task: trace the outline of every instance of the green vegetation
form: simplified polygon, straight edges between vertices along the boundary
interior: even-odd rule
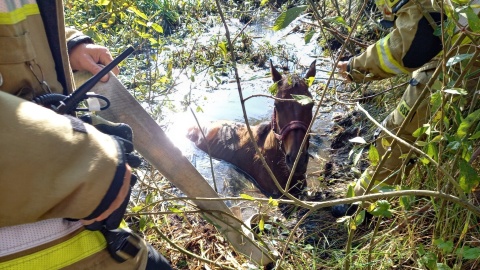
[[[466,85],[466,80],[478,75],[478,47],[474,53],[464,54],[456,50],[454,27],[451,19],[437,30],[444,43],[443,63],[430,84],[425,96],[431,103],[431,121],[412,134],[417,138],[411,154],[416,156],[418,160],[413,170],[400,185],[392,187],[390,195],[376,200],[365,210],[359,211],[356,215],[335,221],[323,208],[329,205],[312,202],[303,202],[309,207],[301,207],[293,201],[262,200],[245,196],[236,199],[255,201],[259,212],[272,215],[279,203],[294,205],[297,212],[288,220],[260,220],[254,230],[263,241],[278,250],[276,268],[284,269],[480,269],[480,191],[479,160],[480,116],[477,93],[472,93],[471,88],[479,89],[479,85]],[[220,83],[220,76],[231,71],[233,66],[232,55],[237,63],[261,66],[271,57],[283,53],[282,45],[260,44],[253,50],[252,37],[240,29],[233,31],[229,40],[225,35],[214,35],[206,42],[197,42],[201,35],[213,27],[222,24],[215,0],[142,0],[138,1],[116,0],[66,0],[66,23],[92,36],[97,43],[105,45],[116,55],[131,43],[138,51],[121,64],[121,79],[139,101],[145,103],[150,114],[159,119],[163,118],[162,108],[170,106],[168,97],[179,78],[178,71],[191,80],[205,70],[212,80]],[[178,197],[166,179],[153,168],[148,167],[140,171],[139,192],[133,197],[127,220],[132,228],[142,234],[170,260],[176,269],[259,269],[244,256],[233,251],[228,243],[188,200]],[[252,0],[248,1],[222,1],[221,5],[225,18],[235,18],[245,23],[271,16],[278,18],[270,24],[276,29],[283,29],[299,16],[307,14],[314,23],[305,24],[305,42],[317,42],[319,46],[325,46],[324,55],[334,63],[340,57],[358,52],[388,32],[375,22],[377,15],[372,8],[359,1],[294,1]],[[367,85],[351,85],[348,94],[335,88],[317,87],[317,94],[333,100],[335,96],[352,110],[364,111],[365,105],[345,102],[377,93],[382,93],[369,99],[368,111],[372,115],[370,120],[381,121],[400,98],[406,77],[398,77]],[[477,47],[480,31],[480,21],[467,1],[452,0],[444,8],[450,19],[464,13],[471,28],[462,34],[462,38],[470,38]],[[381,160],[370,138],[375,128],[373,121],[366,121],[369,131],[364,135],[366,143],[352,149],[352,171],[361,160],[376,164]],[[346,202],[363,201],[345,190]],[[317,99],[317,105],[321,107],[323,99]],[[341,48],[327,47],[339,43]],[[230,50],[229,41],[233,44],[233,55]],[[185,103],[195,102],[186,98]]]

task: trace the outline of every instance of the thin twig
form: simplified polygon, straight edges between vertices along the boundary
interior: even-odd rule
[[[215,262],[205,258],[197,255],[181,247],[171,240],[159,230],[157,226],[152,227],[160,237],[167,242],[177,250],[186,255],[190,257],[192,257],[200,261],[214,265],[223,269],[228,269],[235,270],[234,268],[226,267],[228,266],[221,265]]]
[[[212,179],[214,186],[215,192],[219,193],[218,192],[215,176],[212,158],[210,148],[210,144],[209,144],[203,131],[203,128],[201,127],[199,122],[195,114],[192,109],[191,107],[190,110],[197,124],[198,129],[199,129],[206,144],[209,157],[211,171]]]
[[[384,127],[379,123],[357,102],[357,108],[365,114],[369,120],[373,122],[376,126],[393,138],[399,143],[407,147],[412,151],[422,156],[427,159],[439,169],[446,176],[449,181],[457,190],[462,198],[466,199],[465,195],[462,190],[460,186],[451,175],[432,158],[428,155],[419,149],[413,146],[390,131]],[[371,184],[374,184],[375,181],[371,180]],[[385,159],[386,153],[382,159]],[[378,164],[377,168],[381,166]],[[372,175],[372,179],[374,179],[373,177]]]

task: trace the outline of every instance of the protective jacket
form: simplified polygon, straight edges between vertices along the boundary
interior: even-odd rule
[[[348,71],[353,81],[358,82],[363,82],[382,79],[402,74],[408,74],[421,67],[435,57],[442,49],[442,43],[440,38],[434,34],[434,30],[425,16],[423,12],[427,12],[436,23],[440,23],[441,18],[440,7],[431,5],[436,1],[422,0],[411,0],[407,2],[385,0],[387,3],[383,4],[379,7],[385,16],[395,20],[394,22],[395,28],[385,37],[372,44],[361,54],[350,59],[347,71]],[[395,2],[394,6],[388,6],[389,2]]]
[[[442,52],[442,41],[433,31],[441,21],[441,9],[437,6],[432,6],[436,1],[424,0],[377,0],[377,4],[384,16],[394,22],[394,29],[385,37],[368,47],[365,52],[350,59],[347,67],[347,71],[354,82],[363,82],[387,78],[401,74],[410,74],[411,78],[396,108],[382,121],[382,126],[396,134],[406,142],[412,143],[417,139],[411,134],[430,120],[430,103],[428,98],[421,101],[414,114],[406,119],[414,105],[421,95],[439,62],[436,56]],[[382,131],[378,134],[375,145],[381,158],[389,148],[390,154],[381,167],[369,166],[355,184],[355,194],[363,195],[372,181],[374,182],[373,187],[369,192],[379,192],[383,188],[398,184],[402,177],[410,172],[412,163],[404,158],[409,152],[410,148],[399,143],[394,147],[390,147],[392,138]],[[465,89],[472,93],[478,88],[478,75],[468,79]],[[469,45],[465,38],[458,48],[458,53],[472,53],[475,47]],[[467,26],[466,20],[459,19],[459,25]],[[376,169],[375,179],[371,179]],[[479,10],[474,8],[475,13]],[[403,128],[399,129],[404,122]],[[474,71],[478,63],[473,68]]]
[[[123,150],[116,140],[73,117],[63,116],[29,101],[34,97],[48,92],[69,94],[74,88],[67,50],[80,42],[92,42],[90,38],[75,30],[65,31],[62,0],[37,1],[30,0],[18,1],[0,1],[0,146],[3,154],[0,159],[0,269],[57,269],[72,265],[89,269],[104,268],[123,269],[109,264],[113,261],[105,250],[106,242],[101,233],[84,230],[80,223],[67,221],[63,218],[82,219],[92,214],[104,212],[115,198],[122,184],[125,171],[125,160]],[[146,261],[146,251],[135,260]],[[95,261],[88,259],[96,255]]]

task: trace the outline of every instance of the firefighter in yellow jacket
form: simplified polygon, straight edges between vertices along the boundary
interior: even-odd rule
[[[436,56],[443,51],[442,42],[439,36],[434,34],[434,29],[441,24],[441,8],[435,5],[435,1],[425,0],[376,0],[377,7],[383,12],[384,22],[390,23],[394,28],[388,35],[370,46],[361,54],[353,57],[348,61],[342,61],[338,63],[337,68],[339,72],[346,80],[360,83],[375,80],[379,80],[402,74],[410,74],[411,78],[408,86],[395,110],[388,115],[381,125],[395,134],[399,128],[435,70],[439,62]],[[374,193],[380,191],[382,186],[398,184],[402,175],[408,172],[411,167],[406,160],[402,159],[402,155],[407,154],[410,149],[398,143],[393,149],[383,166],[379,168],[375,178],[373,188],[369,191]],[[423,101],[411,119],[406,119],[407,123],[404,129],[400,131],[399,137],[408,142],[414,142],[413,132],[428,121],[429,113],[429,99]],[[370,166],[355,183],[355,195],[362,195],[370,183],[375,167]],[[389,144],[382,145],[382,137],[391,143],[391,139],[382,131],[375,144],[381,158],[386,151]],[[461,50],[467,53],[473,51],[474,47],[464,44]],[[469,89],[472,94],[476,89]]]
[[[3,154],[0,160],[0,269],[171,269],[164,258],[138,237],[125,230],[117,230],[120,240],[110,239],[108,244],[104,232],[86,230],[84,225],[105,220],[126,200],[131,181],[131,169],[127,162],[123,144],[118,140],[75,118],[61,115],[31,102],[36,97],[48,93],[70,94],[75,88],[72,78],[72,70],[86,70],[96,74],[101,69],[96,63],[106,65],[113,60],[106,48],[94,44],[90,38],[77,31],[65,29],[62,1],[6,0],[0,2],[0,144]],[[108,75],[101,80],[108,81]]]

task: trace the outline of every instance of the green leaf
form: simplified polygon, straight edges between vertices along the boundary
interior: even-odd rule
[[[437,90],[441,90],[443,88],[443,84],[440,80],[436,79],[438,80],[435,80],[432,86],[432,89]]]
[[[437,270],[450,270],[453,268],[451,268],[447,265],[443,263],[437,263],[436,268],[437,266]]]
[[[162,26],[158,25],[160,24],[155,23],[151,23],[151,26],[155,31],[159,33],[163,33],[163,29]]]
[[[390,209],[390,204],[388,201],[384,200],[380,200],[375,203],[375,207],[371,212],[372,215],[377,216],[381,216],[389,218],[392,217],[392,213]]]
[[[331,17],[325,18],[322,20],[329,22],[333,24],[337,24],[345,26],[350,32],[351,30],[351,29],[349,25],[346,22],[343,17],[339,16],[335,16],[337,17]]]
[[[462,159],[460,159],[459,162],[460,173],[459,182],[460,187],[466,192],[469,193],[471,192],[472,188],[477,187],[480,182],[480,177],[477,172],[473,169],[469,163]]]
[[[277,94],[278,90],[278,85],[276,81],[275,83],[274,83],[270,86],[268,90],[269,90],[270,94],[274,96]]]
[[[447,61],[446,66],[451,66],[456,64],[466,59],[470,59],[473,55],[474,54],[459,54],[454,56]]]
[[[255,199],[251,196],[246,194],[240,194],[240,197],[244,199],[251,200],[253,201]]]
[[[430,125],[426,124],[424,125],[413,132],[412,135],[413,136],[417,138],[426,133],[426,131],[430,129]]]
[[[468,7],[463,11],[465,11],[467,18],[468,23],[471,30],[477,33],[480,32],[480,20],[476,13],[475,12],[472,7]]]
[[[469,0],[453,0],[451,1],[459,5],[465,5],[469,3],[471,1]]]
[[[372,166],[376,166],[378,163],[380,159],[379,154],[376,148],[373,144],[371,144],[369,150],[368,156]]]
[[[478,259],[480,256],[480,248],[476,247],[474,248],[470,248],[464,251],[463,255],[464,259]]]
[[[182,210],[175,207],[171,207],[167,208],[170,209],[168,210],[174,213],[183,213],[183,211]]]
[[[310,87],[314,82],[315,81],[315,77],[313,76],[308,78],[307,79],[307,85]]]
[[[456,134],[460,139],[464,138],[468,133],[470,128],[474,123],[480,119],[480,109],[478,110],[477,110],[468,115],[465,119],[463,119],[459,126],[457,131]]]
[[[357,225],[356,224],[353,220],[349,220],[348,224],[350,229],[351,230],[353,231],[357,229]]]
[[[303,6],[299,6],[291,8],[284,12],[276,19],[274,23],[273,30],[276,31],[283,29],[286,27],[302,13],[306,10],[308,6],[306,5],[301,5]]]
[[[149,40],[151,46],[154,47],[158,47],[159,45],[159,41],[158,43],[157,39],[151,38],[147,39]]]
[[[439,142],[443,140],[443,136],[442,135],[438,135],[434,137],[431,141],[433,143]]]
[[[448,254],[452,252],[453,250],[453,240],[445,241],[442,239],[435,239],[434,242],[434,244],[444,252],[444,254]]]
[[[366,212],[367,211],[363,210],[355,216],[355,225],[358,226],[363,223],[363,222],[365,218],[365,214]]]
[[[470,137],[469,140],[475,140],[479,138],[480,138],[480,131],[477,132]]]
[[[127,10],[134,13],[141,18],[147,21],[148,21],[148,17],[141,11],[135,7],[131,6],[127,8]]]
[[[458,141],[454,141],[450,142],[447,146],[447,149],[454,151],[456,151],[461,147],[461,143]]]
[[[275,207],[279,205],[279,204],[278,200],[274,199],[271,197],[269,197],[269,199],[268,204]]]
[[[262,215],[260,220],[258,224],[258,227],[261,232],[263,232],[265,228],[265,222],[263,216],[264,215]]]
[[[353,164],[356,165],[357,165],[359,161],[362,156],[362,155],[364,148],[365,147],[361,147],[355,152],[354,153]]]
[[[427,146],[427,150],[426,154],[432,158],[433,160],[438,161],[438,150],[435,144],[431,143],[430,142]]]
[[[440,92],[438,91],[431,95],[430,103],[432,106],[431,111],[437,111],[440,107],[442,104],[442,96]]]
[[[147,204],[147,205],[152,203],[155,196],[155,194],[156,193],[152,192],[148,194],[145,199],[145,204]]]
[[[262,0],[260,4],[262,6],[266,5],[269,1],[270,0]]]
[[[388,149],[388,146],[389,148],[391,144],[390,143],[385,137],[382,137],[381,142],[382,146],[384,149]]]
[[[423,164],[428,165],[430,162],[430,160],[424,157],[421,157],[419,158],[422,163]]]
[[[312,103],[313,103],[313,101],[310,97],[303,95],[296,95],[292,94],[291,96],[299,103],[302,105],[306,105]]]
[[[111,0],[98,0],[98,4],[101,5],[105,6],[109,4],[110,4]]]
[[[219,46],[221,50],[223,55],[225,56],[227,53],[228,52],[227,47],[227,43],[225,42],[221,42],[220,41]]]
[[[132,207],[130,210],[135,213],[136,213],[143,209],[145,207],[142,205],[139,205]]]
[[[310,29],[306,34],[304,38],[305,44],[308,44],[311,40],[311,39],[315,33],[316,32],[312,29]]]
[[[425,252],[425,254],[420,258],[419,259],[420,264],[426,267],[426,269],[432,270],[437,269],[437,257],[434,253],[430,252]]]
[[[413,202],[413,197],[411,196],[402,196],[398,199],[400,199],[400,204],[404,209],[408,211],[409,209],[410,211],[411,205],[412,200]]]
[[[348,185],[346,197],[348,198],[355,197],[355,193],[354,189],[355,183],[351,183]]]
[[[478,259],[480,256],[480,248],[474,247],[476,248],[471,248],[467,246],[464,246],[463,248],[457,249],[456,254],[464,258],[465,259]]]
[[[139,229],[140,231],[144,231],[146,228],[147,220],[145,216],[141,216],[139,222]]]

